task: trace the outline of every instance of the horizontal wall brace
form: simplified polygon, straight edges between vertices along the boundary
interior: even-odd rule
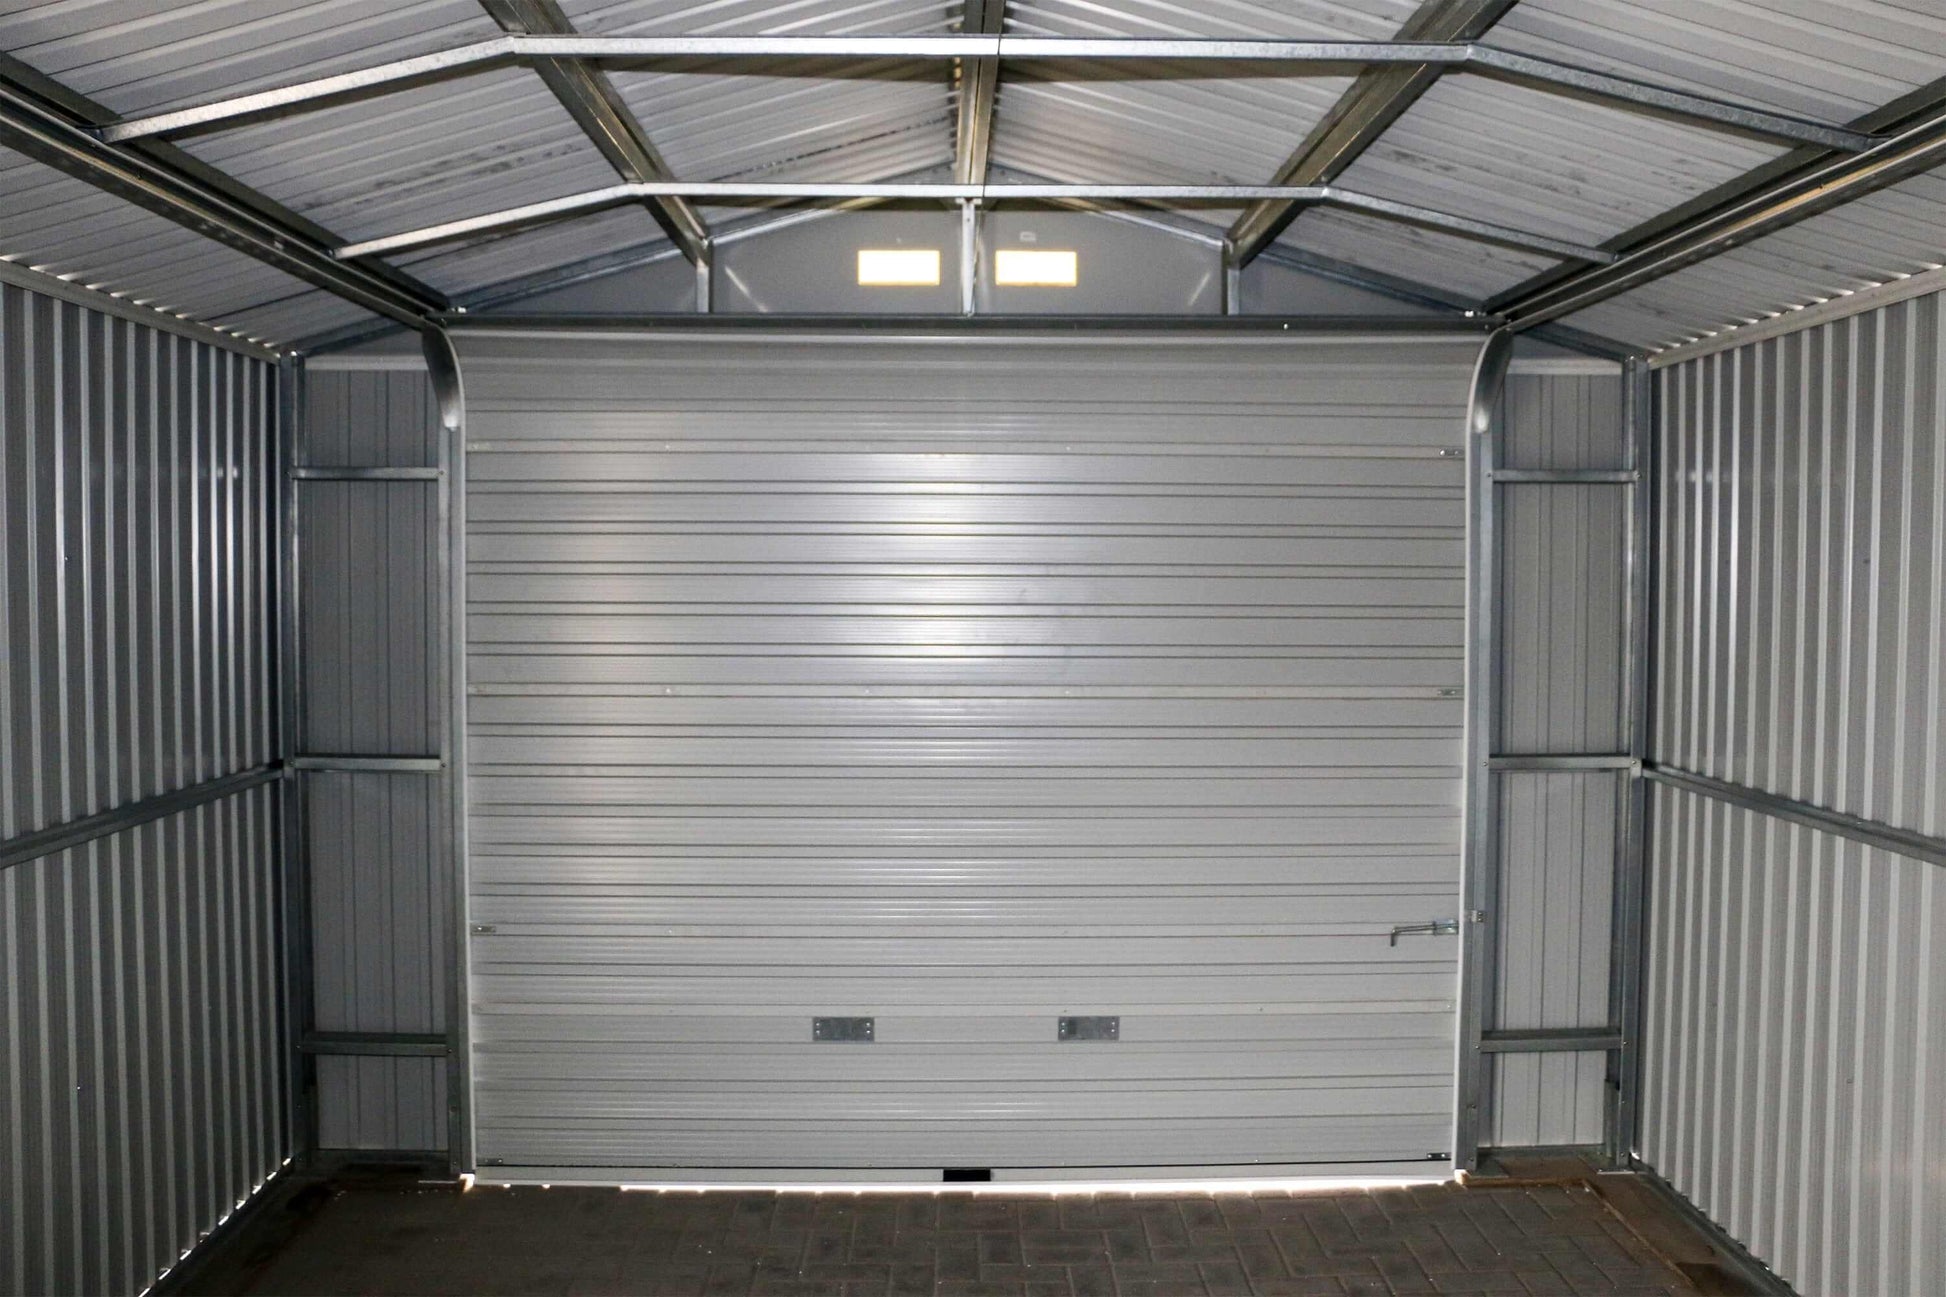
[[[0,871],[4,869],[210,803],[278,779],[284,773],[281,763],[270,763],[22,835],[0,844]]]
[[[317,1055],[379,1057],[444,1057],[452,1053],[452,1045],[447,1036],[432,1034],[330,1032],[317,1032],[305,1035],[299,1042],[300,1052]]]
[[[1561,470],[1495,469],[1490,476],[1494,482],[1503,484],[1632,485],[1639,481],[1639,473],[1632,470]]]
[[[1946,839],[1899,828],[1755,789],[1647,761],[1642,772],[1649,780],[1744,809],[1836,835],[1871,847],[1946,867]]]
[[[1488,769],[1496,771],[1602,771],[1609,770],[1634,772],[1639,769],[1640,761],[1626,754],[1519,754],[1488,757]]]
[[[441,772],[445,765],[443,758],[436,756],[305,755],[292,758],[289,764],[293,770],[310,772],[435,774]]]
[[[1623,1043],[1623,1035],[1617,1028],[1593,1028],[1530,1029],[1490,1030],[1482,1034],[1481,1052],[1488,1053],[1592,1052],[1619,1049]]]
[[[302,481],[439,481],[444,475],[444,469],[436,467],[328,466],[307,466],[290,469],[290,478]]]

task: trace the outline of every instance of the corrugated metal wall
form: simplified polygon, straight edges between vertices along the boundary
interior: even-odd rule
[[[268,763],[277,754],[272,689],[273,375],[265,362],[9,286],[0,286],[0,634],[8,669],[0,704],[0,839],[6,840]],[[0,1285],[7,1293],[139,1291],[279,1168],[286,1155],[277,787],[265,785],[0,870]]]
[[[459,332],[467,385],[468,755],[476,1134],[485,1173],[636,1177],[655,1168],[931,1171],[965,1165],[1034,1175],[1343,1164],[1435,1170],[1452,1137],[1455,937],[1388,937],[1392,928],[1456,915],[1464,572],[1463,401],[1478,339],[717,339]],[[814,1014],[873,1015],[875,1043],[834,1047],[812,1039]],[[1117,1042],[1061,1044],[1057,1016],[1120,1014]]]
[[[1946,395],[1946,333],[1937,294],[1662,369],[1656,756],[1668,765],[1924,834],[1946,835]],[[1652,922],[1642,1157],[1796,1287],[1810,1294],[1932,1292],[1946,1266],[1946,1142],[1939,1119],[1946,1080],[1946,885],[1938,867],[1680,791],[1656,790],[1652,844]]]
[[[1619,485],[1508,483],[1499,489],[1501,651],[1497,751],[1524,754],[1610,754],[1621,748],[1627,489]],[[1501,868],[1498,972],[1491,1021],[1499,1029],[1602,1027],[1610,1022],[1609,967],[1620,784],[1613,772],[1502,771],[1497,777]],[[1617,470],[1626,466],[1621,374],[1586,372],[1590,365],[1539,365],[1509,376],[1501,467],[1517,470]],[[1600,1051],[1493,1055],[1483,1142],[1498,1147],[1586,1145],[1602,1142],[1607,1058]]]
[[[308,753],[362,756],[435,756],[442,748],[444,702],[436,685],[441,644],[438,485],[435,481],[305,481],[299,483],[301,746]],[[307,810],[316,1029],[334,1033],[437,1034],[446,1031],[453,886],[445,777],[421,773],[318,772],[303,775]],[[438,462],[438,422],[428,377],[414,361],[404,367],[353,369],[314,366],[307,371],[299,463],[307,467],[433,468]],[[441,1151],[447,1144],[447,1062],[439,1058],[326,1056],[317,1060],[319,1147]]]

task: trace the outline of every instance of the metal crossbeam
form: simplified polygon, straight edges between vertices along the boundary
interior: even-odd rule
[[[1337,179],[1409,108],[1438,80],[1442,66],[1425,63],[1416,65],[1375,67],[1365,70],[1274,175],[1275,182],[1298,185],[1327,184]],[[1399,40],[1464,40],[1484,35],[1517,0],[1423,0],[1420,8],[1399,28]],[[1231,264],[1246,266],[1276,240],[1304,209],[1296,203],[1259,202],[1248,208],[1229,230]]]
[[[379,314],[415,326],[448,306],[444,296],[385,265],[347,265],[332,255],[328,235],[297,220],[281,218],[270,202],[215,172],[215,179],[143,149],[103,142],[78,114],[94,105],[60,88],[58,101],[37,78],[20,74],[12,60],[0,61],[0,142],[27,156]]]
[[[651,182],[671,179],[673,174],[605,73],[587,61],[544,58],[533,61],[535,70],[560,103],[625,182]],[[573,35],[573,26],[554,0],[479,0],[486,11],[506,32],[519,35]],[[694,265],[707,261],[709,230],[689,202],[675,195],[645,198],[644,206],[670,239]]]
[[[572,35],[509,35],[461,48],[239,96],[166,110],[103,127],[102,138],[114,142],[186,130],[383,93],[516,60],[604,60],[637,63],[707,63],[717,73],[725,62],[756,60],[795,75],[872,75],[871,61],[1073,60],[1118,63],[1137,76],[1145,63],[1213,63],[1208,75],[1261,76],[1268,65],[1285,74],[1307,68],[1336,73],[1348,67],[1390,65],[1475,72],[1739,131],[1838,149],[1862,150],[1873,138],[1847,128],[1472,43],[1445,41],[1340,41],[1039,37],[964,34],[932,37],[848,36],[725,36],[603,37]],[[819,71],[818,63],[847,65]]]
[[[1624,1043],[1623,1031],[1615,1028],[1600,1027],[1596,1028],[1489,1029],[1482,1033],[1481,1053],[1493,1053],[1593,1052],[1620,1049]]]
[[[1073,200],[1126,203],[1237,203],[1260,198],[1350,208],[1399,222],[1439,229],[1467,238],[1573,260],[1604,262],[1610,255],[1598,249],[1492,223],[1326,186],[1043,184],[976,185],[916,183],[844,184],[814,183],[660,182],[618,185],[345,245],[336,251],[338,258],[353,259],[552,221],[654,195],[705,197],[722,202],[772,200],[822,201],[867,199],[945,201]]]

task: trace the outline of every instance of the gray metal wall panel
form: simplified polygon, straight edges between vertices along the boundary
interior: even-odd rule
[[[272,757],[269,676],[267,462],[273,379],[264,363],[7,285],[0,285],[0,591],[0,635],[9,665],[5,696],[0,698],[0,838],[10,837],[262,763]]]
[[[1654,790],[1653,897],[1642,1157],[1797,1289],[1807,1294],[1929,1294],[1946,1264],[1946,1190],[1938,1172],[1946,1153],[1939,1115],[1946,1064],[1946,879],[1940,868],[1678,791]]]
[[[1658,758],[1683,768],[1935,836],[1946,836],[1946,747],[1940,721],[1946,710],[1946,562],[1939,545],[1946,514],[1945,339],[1937,294],[1664,369],[1660,378],[1664,429]]]
[[[8,671],[0,702],[0,840],[260,765],[272,758],[270,579],[272,374],[261,361],[8,285],[0,286],[0,636]],[[0,871],[0,1292],[139,1292],[274,1172],[286,1156],[281,989],[277,971],[277,787],[266,786]]]
[[[277,789],[273,784],[0,872],[0,1077],[0,1238],[0,1293],[133,1293],[143,1290],[275,1173],[285,1158],[283,1010],[277,964]]]
[[[481,1169],[575,1165],[596,1178],[644,1168],[1200,1167],[1423,1158],[1450,1147],[1456,959],[1452,937],[1387,939],[1391,925],[1452,916],[1457,900],[1460,698],[1464,507],[1459,418],[1477,341],[819,341],[461,334],[467,388],[470,914],[475,1103]],[[1119,1044],[1057,1044],[1057,1013],[1122,1013]],[[812,1015],[875,1014],[876,1045],[813,1045]]]
[[[1946,528],[1946,419],[1941,300],[1936,294],[1663,369],[1657,757],[1659,761],[1904,828],[1939,835],[1946,782],[1939,725],[1946,714]],[[1946,1263],[1946,1209],[1939,1183],[1940,1004],[1946,1003],[1946,886],[1935,867],[1680,792],[1656,792],[1643,1157],[1805,1293],[1926,1293]]]
[[[451,919],[451,880],[440,844],[445,803],[440,780],[402,775],[314,773],[306,776],[310,833],[317,1028],[329,1032],[441,1033],[446,1027],[446,957]]]
[[[316,1060],[319,1092],[318,1133],[320,1148],[420,1152],[444,1152],[448,1137],[447,1064],[445,1059],[402,1057],[324,1057]]]
[[[1500,751],[1512,753],[1613,753],[1620,749],[1625,606],[1627,490],[1613,485],[1510,484],[1500,487],[1501,588]]]
[[[1516,361],[1506,389],[1503,467],[1554,470],[1619,470],[1626,466],[1625,433],[1621,423],[1621,378],[1618,365],[1613,374],[1568,372],[1580,365]]]
[[[437,420],[430,383],[422,369],[383,369],[323,368],[314,363],[307,367],[305,391],[307,404],[302,463],[311,466],[429,467],[438,465]]]
[[[299,487],[303,744],[308,752],[360,755],[429,755],[441,752],[444,701],[436,685],[442,638],[438,593],[438,484],[408,481],[308,481]],[[446,1030],[453,885],[445,828],[447,782],[424,774],[305,774],[308,807],[314,994],[319,1031],[433,1034]],[[422,370],[331,368],[307,372],[301,463],[337,467],[423,467],[437,464],[437,419],[428,378]],[[447,1144],[444,1060],[321,1057],[317,1064],[320,1147],[439,1150]]]
[[[418,755],[438,753],[443,702],[432,683],[440,639],[435,562],[439,525],[436,483],[309,481],[300,484],[301,547],[300,579],[305,747],[310,752],[370,755]]]
[[[1610,753],[1621,747],[1627,489],[1618,485],[1506,484],[1500,490],[1500,712],[1496,750],[1505,753]],[[1498,777],[1501,907],[1492,1023],[1502,1029],[1601,1027],[1609,1022],[1609,964],[1619,785],[1616,774],[1505,772]],[[1624,464],[1621,375],[1538,372],[1511,375],[1507,387],[1502,464],[1509,469],[1613,470]],[[1599,1143],[1603,1135],[1606,1061],[1600,1052],[1496,1056],[1491,1063],[1487,1142],[1500,1147]]]

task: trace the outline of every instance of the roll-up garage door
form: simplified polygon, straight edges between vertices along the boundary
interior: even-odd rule
[[[510,332],[478,328],[457,334],[466,401],[465,544],[471,1071],[476,1159],[483,1176],[572,1180],[939,1178],[946,1168],[988,1169],[998,1178],[1427,1170],[1451,1147],[1458,954],[1453,935],[1393,931],[1455,918],[1459,887],[1464,563],[1463,410],[1477,339],[1276,336],[833,338]]]

